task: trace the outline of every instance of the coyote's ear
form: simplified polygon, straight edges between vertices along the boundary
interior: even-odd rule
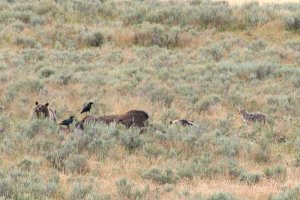
[[[35,103],[35,105],[38,105],[39,104],[37,100]]]
[[[45,106],[48,107],[49,103],[46,103]]]

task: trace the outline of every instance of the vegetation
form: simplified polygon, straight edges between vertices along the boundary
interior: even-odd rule
[[[300,149],[299,123],[300,115],[300,3],[267,4],[251,3],[235,5],[207,0],[174,1],[56,0],[8,0],[0,2],[0,187],[0,199],[196,199],[216,200],[223,199],[299,199]],[[57,111],[58,121],[74,114],[76,123],[86,115],[80,113],[83,103],[91,101],[95,102],[90,114],[95,116],[124,113],[132,109],[144,110],[150,115],[149,126],[141,135],[138,128],[127,129],[117,124],[98,124],[88,126],[81,134],[72,123],[70,133],[45,119],[33,119],[32,112],[36,101],[47,103]],[[259,111],[268,114],[267,124],[251,123],[245,124],[238,114],[238,106],[250,112]],[[185,118],[194,122],[198,126],[184,127],[169,124],[170,120]]]

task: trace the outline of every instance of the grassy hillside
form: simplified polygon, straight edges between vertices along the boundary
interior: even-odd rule
[[[203,0],[174,2],[83,0],[23,0],[0,1],[0,199],[7,199],[186,199],[191,200],[210,199],[262,199],[279,200],[300,198],[300,54],[300,3],[260,5],[256,2],[237,6]],[[77,121],[85,116],[79,114],[83,104],[89,101],[95,102],[91,114],[96,116],[123,113],[132,109],[141,109],[149,113],[151,126],[143,135],[136,129],[128,129],[115,124],[108,126],[101,124],[88,127],[82,135],[78,135],[73,124],[69,134],[47,120],[39,120],[31,118],[35,100],[41,103],[49,102],[51,107],[56,109],[59,122],[73,114]],[[255,124],[244,125],[237,107],[267,113],[269,122],[265,125]],[[186,118],[195,122],[197,126],[186,128],[168,124],[171,119]]]
[[[256,2],[259,2],[261,4],[278,3],[276,4],[285,3],[293,3],[291,2],[296,3],[300,1],[297,0],[260,0]],[[231,4],[241,4],[253,2],[254,1],[248,0],[229,0],[227,1]]]

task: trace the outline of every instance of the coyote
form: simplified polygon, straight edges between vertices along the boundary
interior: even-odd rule
[[[240,109],[239,107],[239,114],[242,115],[243,119],[245,123],[250,122],[263,122],[265,124],[267,116],[268,115],[258,112],[250,113],[245,110],[246,109]]]

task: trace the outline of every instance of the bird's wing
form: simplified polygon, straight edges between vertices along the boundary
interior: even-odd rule
[[[61,125],[65,124],[67,120],[63,120],[59,125]]]
[[[82,111],[82,112],[86,112],[88,110],[88,106],[85,106]]]

